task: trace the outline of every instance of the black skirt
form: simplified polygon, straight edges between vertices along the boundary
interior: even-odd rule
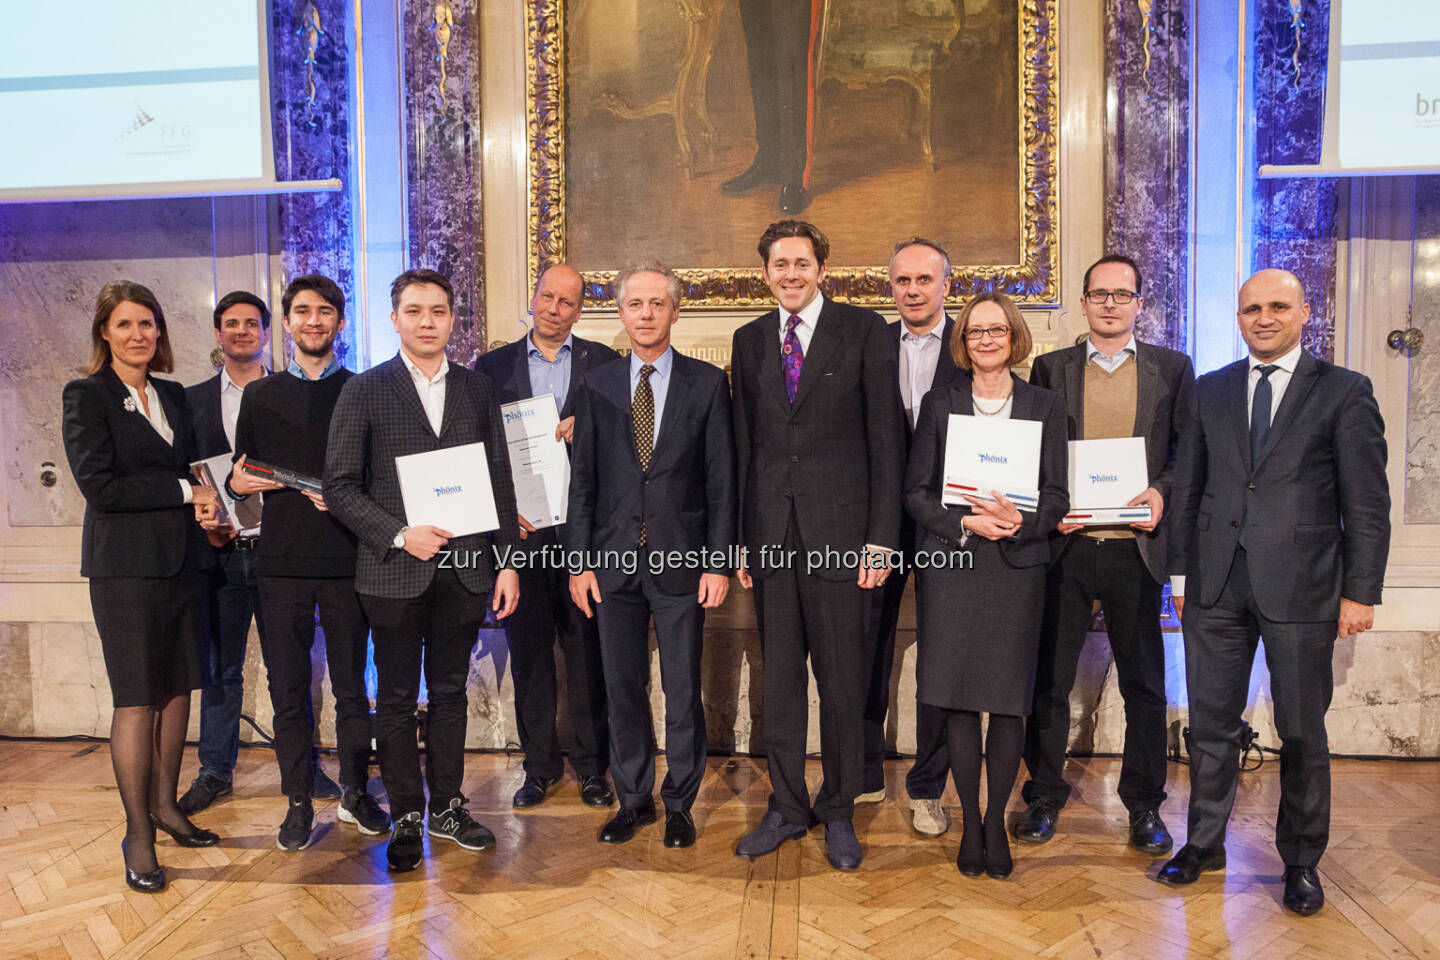
[[[89,580],[93,614],[100,638],[114,707],[155,705],[173,696],[188,693],[202,685],[198,654],[201,580],[187,564],[181,574],[166,578],[134,577],[102,577]]]
[[[952,563],[936,569],[917,569],[917,701],[942,708],[1027,716],[1031,713],[1045,591],[1045,566],[1014,567],[1007,563],[994,541],[971,535],[964,549],[973,555],[973,569],[963,569]],[[927,537],[921,549],[948,550],[937,538]]]

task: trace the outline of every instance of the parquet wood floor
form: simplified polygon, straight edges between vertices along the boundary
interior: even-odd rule
[[[1150,879],[1158,864],[1124,846],[1125,812],[1114,797],[1118,760],[1074,761],[1079,786],[1054,841],[1040,848],[1015,845],[1016,870],[1008,881],[962,878],[954,868],[960,824],[939,840],[913,834],[902,784],[906,762],[891,762],[886,802],[858,809],[857,828],[867,850],[863,868],[845,875],[828,868],[821,830],[753,864],[733,857],[732,844],[763,812],[767,788],[761,761],[713,759],[695,810],[701,838],[691,850],[667,850],[657,824],[619,848],[594,842],[606,814],[583,806],[569,780],[540,809],[517,815],[508,800],[523,776],[517,759],[485,754],[468,757],[466,787],[474,814],[498,834],[498,852],[480,855],[437,843],[421,870],[391,879],[384,868],[384,838],[364,838],[334,820],[335,803],[317,805],[317,841],[300,855],[280,852],[273,839],[284,809],[271,753],[243,749],[234,795],[195,819],[226,837],[216,849],[186,851],[161,838],[160,853],[172,886],[156,897],[125,888],[119,852],[122,818],[105,744],[5,742],[0,754],[0,957],[300,958],[304,957],[623,958],[1049,958],[1169,957],[1440,958],[1440,764],[1336,762],[1332,846],[1321,866],[1329,905],[1307,921],[1282,911],[1279,863],[1272,846],[1279,764],[1244,775],[1228,845],[1229,869],[1178,892]],[[1183,835],[1186,769],[1172,765],[1167,822]]]

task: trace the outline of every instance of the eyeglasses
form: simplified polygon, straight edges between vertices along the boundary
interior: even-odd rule
[[[964,331],[966,340],[973,342],[978,342],[988,335],[993,340],[997,341],[1006,337],[1010,334],[1010,327],[999,325],[986,328],[968,328]]]
[[[1126,305],[1133,301],[1137,295],[1134,291],[1122,290],[1109,291],[1096,289],[1085,292],[1084,297],[1090,304],[1101,305],[1105,303],[1108,297],[1117,305]]]

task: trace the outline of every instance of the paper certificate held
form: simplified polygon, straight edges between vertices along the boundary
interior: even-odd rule
[[[529,399],[503,404],[501,408],[519,514],[538,530],[565,523],[568,505],[569,459],[565,442],[556,438],[559,419],[553,395],[548,394]]]
[[[968,506],[965,495],[992,501],[991,490],[998,490],[1022,510],[1033,512],[1037,507],[1042,425],[1039,421],[986,418],[952,413],[949,418],[945,451],[942,501],[945,505]]]
[[[231,471],[232,453],[227,453],[191,463],[192,474],[200,484],[215,490],[220,500],[219,518],[221,525],[233,526],[238,530],[252,529],[260,524],[262,497],[257,495],[238,501],[233,498],[225,486],[224,481]]]
[[[1149,505],[1125,506],[1149,486],[1144,438],[1137,437],[1123,438],[1073,441],[1069,442],[1069,486],[1071,507],[1063,522],[1090,525],[1105,525],[1147,522],[1152,518]]]
[[[494,530],[499,526],[484,442],[478,442],[422,453],[396,457],[396,467],[406,514],[405,522],[410,526],[430,525],[449,532],[453,538]]]

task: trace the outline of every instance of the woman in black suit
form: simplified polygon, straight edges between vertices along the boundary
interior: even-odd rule
[[[210,846],[220,838],[191,824],[177,805],[178,778],[189,715],[190,691],[200,686],[196,638],[199,537],[191,512],[214,509],[214,492],[187,482],[191,448],[183,388],[176,382],[149,377],[151,371],[168,372],[174,367],[163,312],[150,289],[123,281],[105,285],[98,297],[92,325],[92,353],[85,378],[68,382],[63,393],[63,439],[74,478],[85,499],[81,574],[89,578],[92,607],[114,699],[110,752],[128,826],[122,848],[128,885],[143,892],[159,892],[167,884],[153,847],[157,825],[184,846]]]
[[[1025,716],[1029,714],[1036,670],[1046,567],[1050,559],[1047,536],[1068,510],[1066,421],[1063,401],[1051,391],[1033,387],[1011,373],[1011,367],[1026,360],[1032,345],[1028,329],[1015,304],[1002,294],[987,292],[969,301],[957,320],[949,349],[962,373],[923,397],[905,483],[905,506],[918,522],[916,551],[944,561],[917,568],[918,624],[917,653],[917,700],[943,709],[948,715],[947,735],[950,765],[964,814],[964,831],[956,866],[967,876],[1007,877],[1013,868],[1003,815],[1021,759]],[[1037,509],[1023,512],[996,490],[994,501],[965,496],[970,507],[946,507],[942,502],[945,445],[950,415],[1036,420],[1043,424]],[[985,749],[988,795],[983,822],[979,805],[981,713],[990,714]],[[961,545],[974,559],[969,569],[951,561]]]

